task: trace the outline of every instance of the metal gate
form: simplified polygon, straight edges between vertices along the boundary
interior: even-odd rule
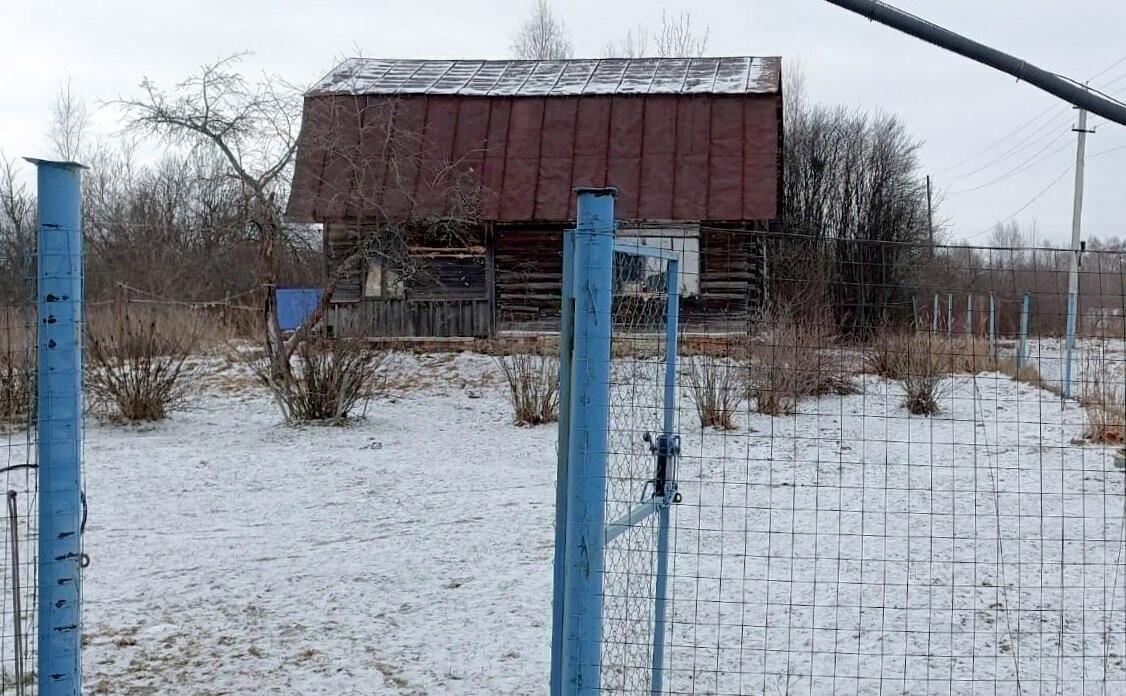
[[[641,239],[616,240],[613,213],[614,189],[579,190],[577,229],[565,235],[560,380],[561,395],[554,583],[551,694],[661,694],[665,670],[671,505],[680,501],[675,470],[681,447],[677,433],[677,342],[679,303],[679,261],[675,252],[645,246]]]

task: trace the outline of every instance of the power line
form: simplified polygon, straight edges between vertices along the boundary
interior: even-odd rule
[[[967,164],[993,151],[1004,144],[1015,138],[1029,127],[1039,122],[1046,116],[1050,114],[1062,115],[1068,111],[1070,107],[1059,105],[1054,105],[1047,108],[1014,130],[1003,136],[985,148],[959,163],[938,172],[938,176],[958,169]],[[1126,56],[1123,56],[1089,78],[1093,81],[1120,66],[1126,63]],[[977,173],[1008,156],[1007,152],[998,158],[968,174],[963,175],[957,179],[965,178]],[[1118,82],[1126,78],[1126,73],[1125,72],[1101,87],[1106,90]],[[1046,124],[1043,124],[1027,137],[1034,138],[1036,134],[1043,131]],[[1049,122],[1058,120],[1053,116]]]
[[[1033,198],[1010,215],[992,224],[981,231],[967,236],[963,239],[969,240],[990,232],[999,226],[1011,220],[1029,208],[1046,195],[1062,180],[1075,169],[1075,165],[1071,165],[1066,169]]]
[[[971,188],[949,193],[948,196],[956,196],[978,191],[1001,183],[1038,165],[1049,160],[1070,146],[1069,142],[1064,143],[1042,158],[1041,155],[1061,139],[1067,136],[1070,132],[1063,132],[1030,157],[1000,176],[984,184]]]

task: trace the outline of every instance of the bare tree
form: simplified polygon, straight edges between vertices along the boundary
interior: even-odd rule
[[[565,23],[554,16],[548,0],[533,0],[531,15],[523,22],[513,38],[512,53],[515,58],[525,60],[559,60],[572,58],[574,50]]]
[[[620,39],[608,41],[603,48],[603,56],[609,58],[636,58],[649,56],[649,32],[642,24],[628,29]]]
[[[622,58],[636,58],[649,56],[664,57],[700,57],[706,53],[710,37],[710,28],[706,25],[701,29],[695,28],[691,13],[686,11],[676,15],[670,15],[666,10],[662,10],[660,28],[650,35],[648,29],[640,25],[630,28],[620,40],[608,42],[603,50],[605,57]]]
[[[237,55],[202,68],[200,72],[165,92],[146,79],[140,97],[118,100],[127,118],[127,131],[162,137],[172,144],[189,146],[190,159],[172,158],[148,174],[163,200],[179,200],[173,211],[189,210],[202,223],[189,239],[203,248],[213,244],[206,230],[219,230],[215,244],[250,239],[257,248],[258,283],[262,291],[262,317],[265,326],[266,380],[287,420],[293,416],[285,397],[301,387],[290,366],[295,352],[320,324],[342,280],[355,277],[366,260],[379,256],[403,278],[415,276],[411,244],[420,236],[429,247],[435,238],[456,236],[476,222],[479,192],[468,171],[457,162],[444,162],[425,149],[425,138],[398,125],[394,99],[371,104],[365,99],[324,99],[311,102],[301,142],[303,150],[333,162],[301,191],[318,193],[326,205],[338,204],[354,222],[355,236],[342,254],[333,258],[318,307],[292,335],[283,338],[278,321],[276,292],[284,259],[309,251],[308,236],[282,219],[298,144],[301,91],[272,76],[252,83],[236,71]],[[174,231],[177,227],[160,208],[145,213],[149,221],[168,220],[161,227]]]
[[[30,299],[27,295],[26,280],[30,275],[34,249],[35,200],[25,185],[17,179],[14,161],[0,153],[0,292],[3,296],[0,300],[3,304],[13,305],[20,304]]]
[[[55,151],[55,155],[64,160],[75,161],[82,156],[89,126],[89,117],[85,104],[72,90],[71,81],[68,76],[58,87],[51,108],[51,120],[48,137]]]
[[[234,55],[207,66],[166,93],[147,78],[141,83],[142,95],[116,102],[124,111],[128,130],[160,137],[171,143],[187,145],[192,148],[215,148],[224,157],[228,171],[242,187],[244,224],[255,232],[259,252],[258,275],[263,294],[264,346],[272,366],[271,375],[279,383],[292,379],[289,360],[296,345],[283,342],[278,321],[276,300],[278,248],[286,243],[281,203],[287,192],[287,179],[295,156],[300,115],[300,91],[279,78],[266,76],[257,82],[250,82],[235,69],[242,55]]]

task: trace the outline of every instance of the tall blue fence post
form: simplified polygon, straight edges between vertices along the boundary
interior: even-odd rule
[[[651,684],[651,696],[660,696],[663,687],[665,642],[667,629],[666,622],[667,610],[669,562],[668,557],[671,520],[670,506],[676,493],[675,487],[675,472],[671,471],[666,474],[666,486],[664,491],[657,491],[664,496],[658,507],[657,567],[655,586],[654,625]],[[673,447],[675,442],[677,402],[677,375],[679,319],[679,261],[669,259],[667,271],[666,348],[666,361],[664,377],[663,432],[666,447]]]
[[[1029,328],[1030,315],[1031,293],[1025,293],[1022,299],[1020,326],[1020,336],[1018,350],[1018,367],[1023,368],[1027,355],[1027,340]]]
[[[933,297],[932,324],[932,334],[937,335],[939,328],[939,315],[940,311],[939,296],[936,292]]]
[[[575,269],[573,291],[575,298],[570,400],[567,515],[564,591],[564,618],[561,693],[567,696],[594,696],[600,692],[600,671],[605,528],[604,521],[611,356],[614,222],[615,189],[579,189],[573,265]]]
[[[553,584],[553,612],[550,687],[550,696],[562,696],[562,673],[565,606],[564,588],[566,575],[567,509],[569,469],[568,465],[571,406],[570,396],[572,373],[574,304],[573,278],[574,268],[574,233],[569,230],[564,232],[559,379],[559,413],[557,455],[555,535],[555,550]]]
[[[81,164],[31,160],[38,168],[38,202],[37,355],[38,359],[37,406],[39,485],[38,595],[38,696],[78,696],[81,685],[81,499],[83,267],[80,210]]]

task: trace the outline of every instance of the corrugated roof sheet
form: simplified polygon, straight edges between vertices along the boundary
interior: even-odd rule
[[[523,97],[628,94],[775,94],[780,92],[781,59],[753,57],[653,58],[549,61],[399,60],[351,58],[341,63],[311,89],[308,96],[340,94],[365,95],[446,95]]]

